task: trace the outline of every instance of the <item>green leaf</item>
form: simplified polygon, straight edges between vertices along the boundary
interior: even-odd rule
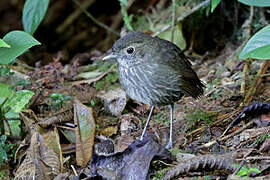
[[[126,5],[123,4],[125,3],[120,3],[121,7],[121,11],[123,18],[125,24],[128,29],[128,30],[133,31],[134,31],[134,30],[131,24],[132,18],[132,16],[129,16],[127,12]]]
[[[40,45],[40,42],[39,42],[29,34],[25,32],[21,31],[12,31],[10,32],[4,36],[3,40],[11,46],[11,48],[6,48],[0,47],[0,64],[8,64],[10,63],[27,50],[33,46],[38,45]]]
[[[121,3],[125,5],[126,7],[127,5],[127,0],[119,0],[120,2]]]
[[[185,49],[186,47],[186,43],[185,39],[183,35],[182,27],[182,23],[180,23],[175,27],[174,36],[174,44],[175,44],[181,49]],[[164,32],[159,35],[158,36],[158,37],[166,40],[171,41],[171,29],[168,30]]]
[[[10,48],[10,45],[9,45],[4,41],[1,39],[0,40],[0,47]]]
[[[270,6],[270,1],[268,0],[237,0],[240,2],[247,5],[252,6],[266,7]]]
[[[9,120],[8,122],[12,132],[12,134],[13,136],[17,136],[19,137],[21,133],[21,121],[17,120]],[[4,131],[9,131],[9,130],[6,126],[5,128],[6,130]],[[10,134],[11,132],[7,132]]]
[[[241,177],[242,176],[247,176],[247,172],[248,171],[244,170],[241,169],[236,175]]]
[[[49,2],[49,0],[26,0],[23,10],[23,24],[24,30],[32,35],[33,35],[39,25],[43,19],[47,10]]]
[[[218,5],[220,4],[221,0],[211,0],[211,13],[213,13],[213,12]]]
[[[10,88],[10,85],[6,84],[0,83],[0,98],[4,97],[2,98],[5,99],[7,97],[11,96],[13,92]],[[2,103],[0,99],[0,104],[2,104]]]
[[[253,36],[251,38],[245,46],[239,56],[240,59],[252,58],[259,59],[270,59],[270,24],[259,31]]]
[[[11,97],[10,97],[4,105],[4,108],[10,108],[10,111],[17,113],[18,113],[23,109],[24,109],[26,105],[27,105],[34,94],[32,91],[26,90],[20,90],[22,91],[18,91]]]
[[[8,160],[8,157],[6,152],[1,146],[0,149],[0,165],[4,162]]]
[[[261,173],[261,171],[259,169],[255,168],[249,168],[248,171],[248,173],[254,172],[257,173]]]

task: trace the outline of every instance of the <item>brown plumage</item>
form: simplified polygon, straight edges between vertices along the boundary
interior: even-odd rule
[[[149,105],[153,107],[157,105],[170,105],[172,114],[174,102],[178,101],[184,95],[191,96],[195,98],[202,96],[204,86],[194,71],[191,67],[191,64],[181,50],[177,46],[170,42],[159,38],[155,38],[143,33],[137,32],[134,33],[130,33],[120,39],[113,45],[112,53],[104,59],[113,58],[117,59],[119,75],[119,80],[126,92],[131,98]]]

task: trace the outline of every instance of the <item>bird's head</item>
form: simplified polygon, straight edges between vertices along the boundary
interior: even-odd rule
[[[134,33],[130,33],[116,41],[113,46],[112,48],[112,52],[103,58],[103,60],[114,59],[116,59],[120,66],[127,68],[138,65],[147,60],[147,56],[149,55],[149,50],[151,50],[151,46],[149,46],[149,44],[152,38],[148,35],[143,33],[137,32],[132,32]]]

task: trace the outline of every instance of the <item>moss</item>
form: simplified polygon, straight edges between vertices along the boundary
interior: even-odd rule
[[[195,112],[188,113],[185,115],[185,119],[188,121],[189,125],[191,125],[197,123],[201,123],[210,124],[216,119],[217,113],[215,112],[207,112],[200,110],[196,110]]]

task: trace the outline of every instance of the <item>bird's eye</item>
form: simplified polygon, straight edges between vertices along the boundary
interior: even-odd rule
[[[128,49],[127,47],[127,52],[128,54],[132,54],[134,52],[134,48],[133,47],[129,47]]]

